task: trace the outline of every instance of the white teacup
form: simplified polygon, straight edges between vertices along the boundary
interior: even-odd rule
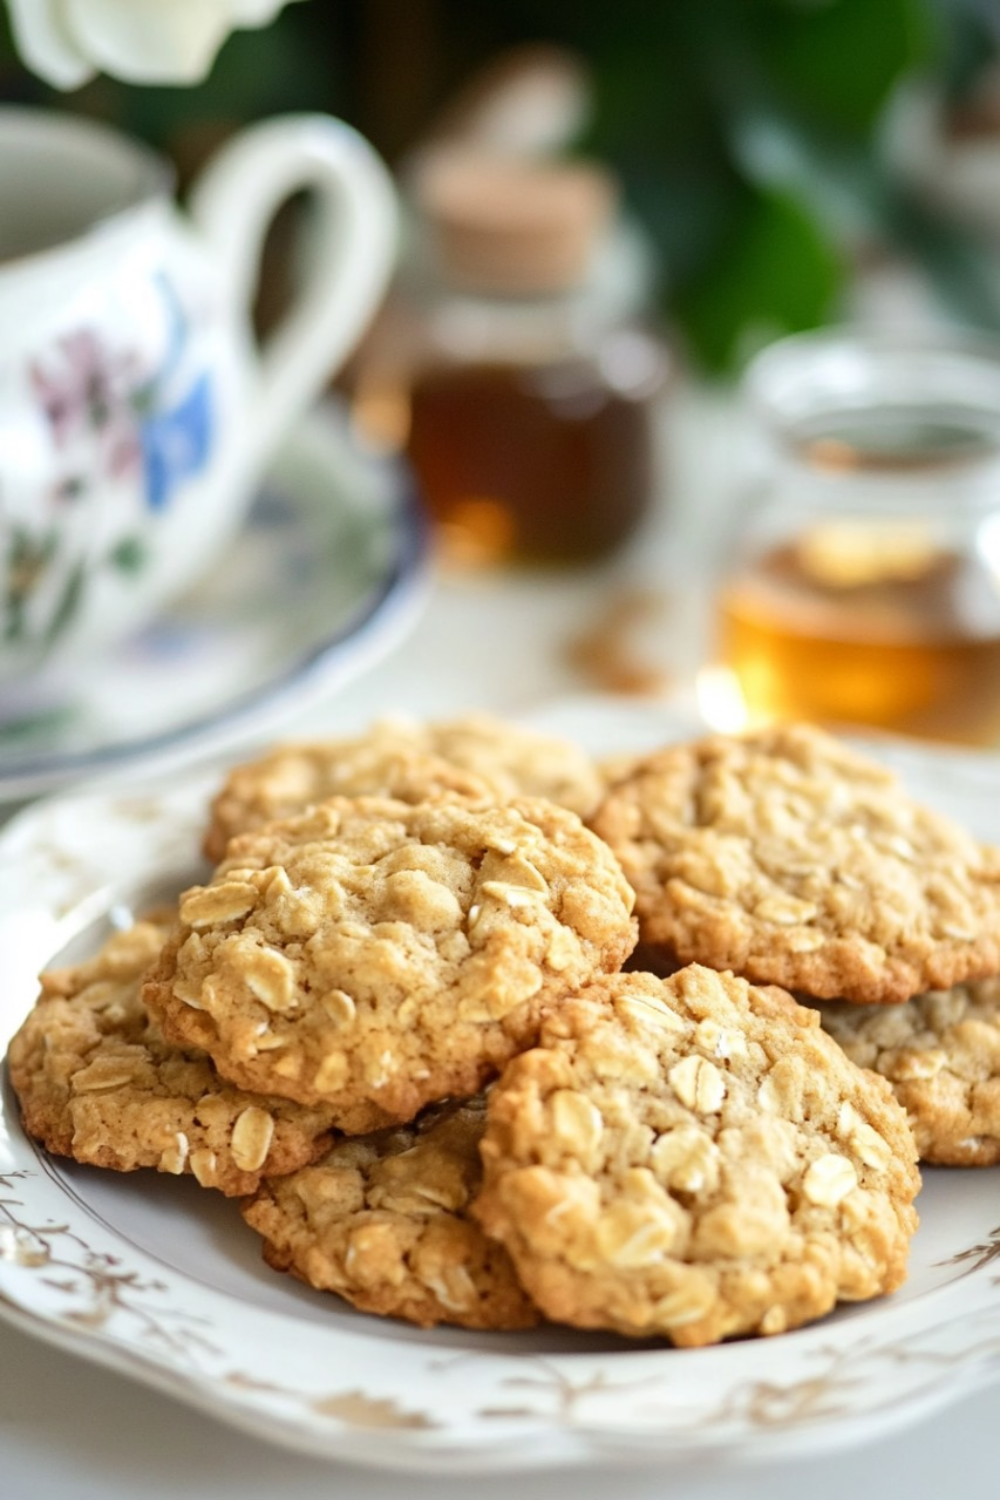
[[[108,129],[64,115],[7,107],[0,110],[0,718],[30,683],[61,681],[112,642],[133,632],[168,599],[220,559],[265,463],[357,339],[386,287],[396,247],[395,199],[388,172],[368,145],[350,128],[326,116],[285,116],[251,127],[222,149],[198,181],[184,216],[172,203],[170,169],[154,153]],[[263,238],[278,206],[299,188],[312,190],[317,212],[310,273],[280,326],[261,349],[253,338],[249,312]]]

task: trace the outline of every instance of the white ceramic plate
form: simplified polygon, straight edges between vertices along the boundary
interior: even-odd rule
[[[246,522],[213,575],[176,602],[135,638],[121,644],[55,703],[21,705],[0,685],[0,802],[21,798],[92,776],[170,768],[277,725],[281,717],[336,689],[380,658],[409,627],[425,594],[427,531],[405,467],[363,454],[352,440],[343,411],[331,402],[301,423],[270,471]]]
[[[882,1435],[1000,1374],[1000,1176],[996,1170],[926,1172],[909,1282],[892,1300],[843,1308],[816,1325],[784,1336],[692,1351],[550,1329],[518,1336],[423,1331],[366,1316],[267,1270],[234,1205],[185,1181],[147,1173],[123,1177],[48,1159],[25,1140],[8,1090],[0,1120],[0,1313],[38,1335],[177,1395],[204,1411],[305,1451],[408,1471],[482,1472],[588,1462],[670,1464],[706,1454],[739,1461],[811,1453]],[[198,874],[197,837],[210,787],[204,778],[158,790],[57,799],[23,813],[0,838],[0,1039],[4,1044],[34,999],[34,973],[75,935],[76,944],[97,942],[109,921],[127,921],[132,908]],[[990,757],[886,747],[915,793],[1000,842],[1000,768]],[[654,744],[682,728],[667,715],[580,704],[534,721],[574,734],[600,752]]]

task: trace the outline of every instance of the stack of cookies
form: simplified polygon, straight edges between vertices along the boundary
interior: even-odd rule
[[[238,1197],[269,1262],[372,1313],[484,1329],[522,1328],[543,1319],[697,1346],[746,1332],[773,1334],[900,1285],[915,1224],[916,1158],[982,1164],[1000,1158],[1000,979],[1000,860],[960,829],[910,801],[892,776],[816,731],[790,727],[743,738],[713,737],[602,770],[577,747],[491,719],[475,718],[440,725],[380,725],[358,739],[283,746],[230,774],[215,800],[204,845],[215,873],[76,967],[43,974],[41,997],[10,1047],[9,1066],[28,1132],[52,1151],[121,1171],[147,1165]]]

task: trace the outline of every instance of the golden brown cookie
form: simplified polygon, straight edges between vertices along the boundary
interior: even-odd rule
[[[129,931],[113,935],[95,957],[72,967],[43,973],[41,996],[9,1046],[10,1079],[19,1099],[26,1132],[52,1152],[88,1164],[126,1172],[146,1166],[171,1174],[192,1173],[201,1185],[239,1196],[254,1191],[263,1175],[292,1171],[321,1154],[331,1140],[328,1117],[285,1100],[249,1095],[222,1081],[206,1055],[168,1045],[151,1022],[139,996],[143,976],[162,948],[166,928],[153,922],[140,922]]]
[[[259,759],[232,769],[214,801],[204,850],[213,863],[223,858],[229,837],[296,814],[333,796],[384,796],[412,803],[438,795],[507,800],[518,796],[545,797],[584,816],[596,805],[603,787],[596,768],[582,749],[566,741],[480,714],[450,721],[426,724],[384,720],[359,737],[279,745]]]
[[[661,945],[682,963],[699,962],[817,997],[873,1003],[900,1002],[917,993],[1000,972],[1000,860],[956,824],[912,801],[894,775],[817,730],[787,725],[739,738],[717,736],[663,750],[647,758],[609,792],[591,824],[615,851],[636,893],[641,940]]]
[[[317,1288],[334,1292],[364,1311],[403,1318],[426,1327],[445,1322],[478,1329],[512,1329],[532,1326],[540,1317],[520,1286],[504,1249],[486,1238],[467,1212],[481,1181],[479,1145],[486,1119],[482,1097],[465,1104],[434,1107],[414,1124],[338,1143],[322,1161],[280,1181],[266,1182],[242,1211],[247,1222],[265,1238],[264,1257],[275,1269],[290,1272]]]
[[[309,813],[237,838],[208,886],[192,888],[180,900],[181,927],[145,986],[145,1001],[172,1041],[208,1050],[224,1075],[244,1086],[328,1107],[340,1127],[355,1134],[412,1119],[426,1103],[474,1094],[516,1051],[534,1042],[541,1007],[549,997],[619,967],[635,942],[631,893],[611,853],[573,814],[545,801],[527,799],[502,805],[439,800],[413,805],[383,799],[329,800]]]
[[[512,1060],[491,1092],[482,1151],[485,1187],[473,1210],[487,1233],[506,1246],[528,1296],[552,1320],[639,1336],[666,1335],[679,1345],[703,1345],[740,1333],[778,1333],[823,1315],[840,1299],[862,1300],[893,1290],[902,1282],[916,1216],[911,1204],[919,1185],[907,1118],[883,1080],[853,1065],[819,1026],[818,1016],[778,989],[756,989],[729,975],[693,965],[664,980],[636,972],[598,981],[546,1013],[538,1047]]]
[[[823,1025],[855,1063],[885,1076],[908,1115],[922,1162],[961,1166],[990,1166],[1000,1161],[1000,979],[995,977],[942,991],[932,991],[894,1007],[864,1006],[833,1002],[818,1006]]]

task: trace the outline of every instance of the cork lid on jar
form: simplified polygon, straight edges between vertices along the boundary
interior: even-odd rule
[[[587,279],[595,247],[612,221],[618,200],[614,177],[595,164],[497,154],[470,147],[443,147],[425,153],[413,177],[413,193],[444,277],[457,288],[473,292],[515,295],[541,295],[568,291]]]

